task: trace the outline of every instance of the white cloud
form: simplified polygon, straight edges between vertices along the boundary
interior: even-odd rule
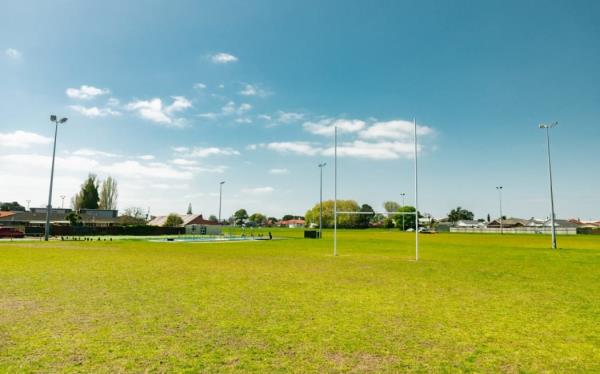
[[[119,157],[119,155],[113,153],[101,151],[93,149],[85,148],[81,148],[71,153],[76,156],[93,157],[98,157],[96,156],[105,157]]]
[[[400,120],[391,120],[393,121],[381,122],[377,122],[373,124],[359,133],[359,137],[363,139],[374,140],[403,140],[412,139],[414,136],[414,123],[410,121]],[[429,135],[433,133],[433,129],[427,126],[417,125],[417,131],[419,135]]]
[[[380,160],[387,160],[403,158],[412,158],[414,154],[414,144],[410,142],[368,142],[357,140],[356,141],[345,143],[338,145],[337,152],[339,157],[350,157],[371,159]],[[334,156],[334,147],[326,148],[322,153],[325,156]]]
[[[109,106],[115,107],[119,105],[120,103],[119,99],[112,97],[108,99],[107,104]]]
[[[91,86],[83,85],[79,88],[68,88],[66,91],[67,96],[71,98],[78,99],[86,100],[110,93],[109,89],[104,89],[98,88]]]
[[[115,111],[110,108],[100,108],[95,106],[91,107],[86,107],[79,105],[72,105],[68,107],[78,113],[86,117],[93,118],[111,116],[118,116],[122,113]]]
[[[269,194],[273,192],[275,188],[268,186],[264,186],[266,187],[245,188],[244,187],[241,191],[246,194],[254,195],[258,195]]]
[[[249,118],[245,117],[241,117],[239,118],[238,118],[234,121],[237,123],[247,124],[252,123],[252,120]]]
[[[12,59],[16,60],[21,58],[22,57],[22,53],[18,50],[13,48],[9,48],[5,50],[5,52],[6,56]]]
[[[191,179],[194,175],[190,172],[176,169],[166,164],[160,163],[143,164],[137,161],[131,160],[127,160],[105,165],[95,169],[111,174],[130,178],[149,178],[172,179]]]
[[[179,158],[171,160],[171,163],[181,166],[194,166],[198,164],[198,162],[194,160],[185,159],[181,158]]]
[[[174,114],[184,110],[192,106],[191,102],[182,96],[173,96],[173,103],[165,107],[160,98],[156,98],[149,100],[140,100],[129,103],[126,107],[128,110],[137,112],[140,117],[158,123],[173,127],[182,127],[183,125],[180,119],[175,117]]]
[[[52,143],[52,138],[43,136],[35,133],[18,130],[11,133],[0,133],[0,146],[2,147],[25,148],[29,148],[34,145],[44,145]]]
[[[269,95],[269,94],[270,93],[256,85],[249,84],[245,84],[245,85],[241,91],[239,91],[239,94],[245,96],[250,96],[265,97]]]
[[[286,168],[272,168],[274,169],[270,169],[269,172],[271,174],[277,174],[275,175],[284,174],[289,174],[289,170]]]
[[[241,153],[234,149],[230,148],[208,147],[196,147],[192,148],[184,147],[175,147],[174,150],[175,152],[180,154],[185,153],[185,157],[192,157],[203,158],[211,156],[223,156],[238,155]]]
[[[138,157],[139,159],[147,161],[154,160],[155,158],[155,156],[151,155],[147,154],[149,155],[142,155]]]
[[[225,64],[235,62],[239,61],[237,57],[228,53],[224,53],[222,52],[211,56],[211,61],[214,63],[221,64]]]
[[[322,150],[321,148],[315,147],[312,143],[300,141],[294,142],[275,142],[264,144],[258,145],[261,147],[281,153],[292,153],[302,155],[309,155],[311,156],[319,154]]]
[[[290,123],[297,122],[303,119],[304,118],[304,114],[303,113],[293,112],[289,112],[279,111],[277,114],[277,121],[285,124]]]
[[[192,86],[196,89],[202,90],[208,87],[207,86],[207,85],[203,83],[199,82],[197,83],[196,83]]]
[[[260,119],[269,121],[273,118],[269,115],[261,114],[262,115],[258,115],[257,118]]]
[[[354,133],[359,131],[363,129],[366,125],[365,121],[359,120],[334,119],[328,118],[330,119],[323,119],[317,122],[305,122],[302,127],[307,131],[314,134],[319,135],[330,136],[334,134],[334,128],[337,126],[338,134],[343,133]]]

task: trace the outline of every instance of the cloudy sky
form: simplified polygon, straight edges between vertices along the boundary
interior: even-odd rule
[[[217,214],[219,181],[224,180],[223,216],[239,208],[275,215],[304,212],[318,200],[319,162],[328,162],[324,172],[324,198],[333,197],[332,126],[339,126],[339,198],[352,198],[380,209],[384,200],[401,201],[400,193],[406,193],[406,204],[413,203],[412,118],[419,122],[421,210],[441,217],[458,204],[472,210],[480,217],[498,212],[497,185],[504,185],[504,213],[510,216],[546,217],[549,209],[544,133],[536,127],[541,122],[559,121],[552,138],[557,214],[561,217],[600,218],[598,151],[600,144],[600,5],[597,1],[465,1],[294,1],[113,1],[91,2],[59,1],[3,1],[0,40],[0,201],[31,201],[31,206],[46,205],[53,131],[48,116],[53,113],[70,118],[59,130],[53,206],[67,203],[89,171],[119,181],[119,209],[134,206],[150,208],[152,214],[184,212],[191,201],[195,213]]]

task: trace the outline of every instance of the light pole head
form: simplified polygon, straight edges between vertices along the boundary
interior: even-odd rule
[[[57,121],[57,116],[55,115],[51,115],[50,117],[50,121],[55,122]]]
[[[226,182],[225,181],[221,181],[220,184],[221,185],[225,184]]]
[[[497,186],[496,189],[501,190],[503,189],[503,186]]]
[[[555,122],[554,122],[550,124],[545,124],[541,123],[539,124],[539,128],[544,129],[549,129],[557,127],[558,123],[556,120]]]
[[[323,167],[327,165],[326,161],[325,163],[322,163],[318,164],[318,167],[322,168]]]
[[[59,123],[61,124],[67,122],[68,118],[64,117],[60,119]]]

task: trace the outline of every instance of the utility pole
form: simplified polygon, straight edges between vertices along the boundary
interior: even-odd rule
[[[318,166],[320,170],[320,203],[319,224],[319,238],[322,238],[322,225],[323,205],[322,201],[323,189],[323,168],[328,164],[326,163],[320,163]]]
[[[549,125],[543,124],[539,124],[539,128],[546,130],[547,146],[547,156],[548,160],[549,180],[550,196],[551,210],[551,217],[550,215],[551,223],[551,242],[552,249],[557,249],[556,237],[555,220],[554,198],[553,193],[552,169],[551,165],[551,161],[550,140],[549,131],[551,128],[555,128],[558,124],[558,122],[555,122]]]
[[[501,236],[503,233],[503,222],[502,203],[502,192],[503,186],[497,186],[496,189],[498,190],[499,196],[499,203],[500,221],[500,230]]]
[[[58,125],[66,122],[68,118],[64,117],[59,120],[56,115],[51,115],[50,120],[55,123],[55,130],[53,150],[52,161],[50,182],[49,191],[48,203],[46,211],[46,216],[45,231],[44,240],[48,242],[50,231],[50,216],[52,208],[52,194],[53,180],[55,160],[56,146]]]

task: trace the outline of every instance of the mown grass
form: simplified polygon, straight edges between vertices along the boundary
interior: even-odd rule
[[[454,234],[421,235],[421,261],[414,262],[414,234],[383,231],[341,231],[338,258],[331,257],[332,239],[306,240],[297,238],[259,242],[205,244],[191,243],[153,243],[142,241],[0,243],[0,372],[8,372],[291,372],[600,372],[600,237],[559,237],[560,251],[548,250],[549,237]],[[285,231],[286,236],[299,237],[300,231]]]

